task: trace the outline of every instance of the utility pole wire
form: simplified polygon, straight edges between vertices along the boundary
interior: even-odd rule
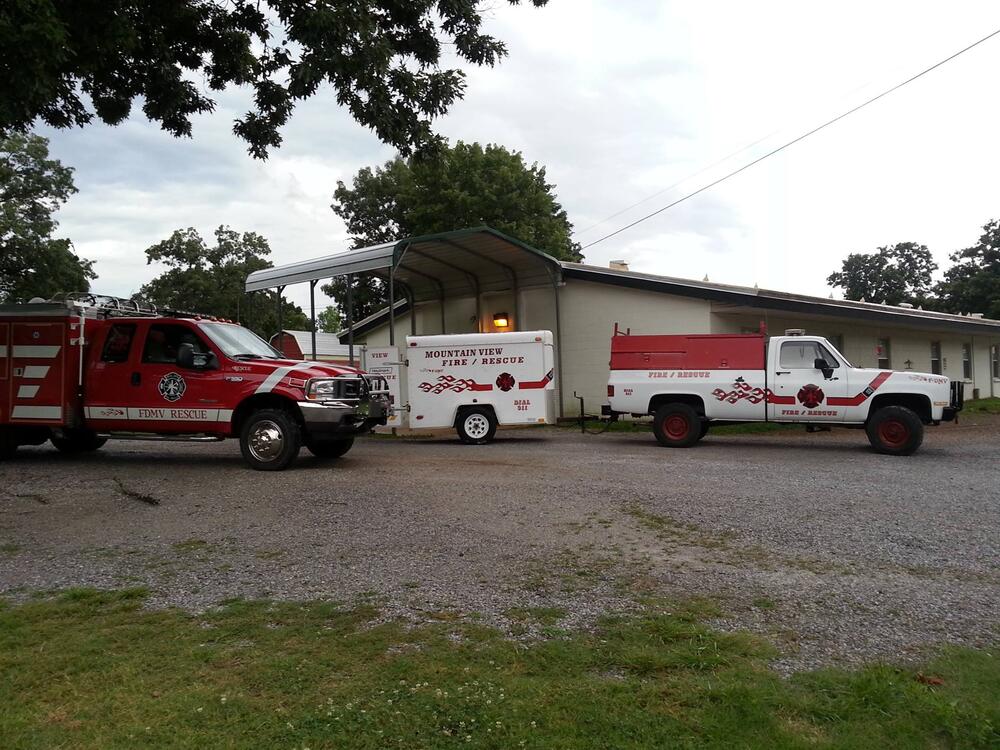
[[[814,134],[879,100],[927,74],[994,37],[1000,34],[1000,28],[905,80],[782,145],[694,191],[649,214],[642,217],[594,241],[584,245],[582,249],[586,249],[617,235],[721,183]]]

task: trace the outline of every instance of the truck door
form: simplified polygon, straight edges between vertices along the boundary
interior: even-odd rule
[[[130,391],[132,395],[129,413],[133,428],[158,432],[193,433],[197,432],[226,433],[233,413],[222,400],[226,391],[222,369],[186,369],[178,366],[177,358],[180,345],[186,343],[192,344],[196,353],[208,353],[214,350],[195,326],[180,322],[164,322],[151,321],[142,323],[139,331],[144,335],[137,365],[130,373]],[[215,351],[217,361],[223,361]]]
[[[89,353],[89,361],[85,364],[84,399],[85,415],[91,428],[98,431],[130,429],[128,408],[133,398],[132,373],[136,370],[138,361],[137,324],[133,322],[120,321],[108,324],[103,339],[95,336],[94,344],[100,348]]]
[[[770,389],[768,419],[772,421],[799,422],[842,422],[846,411],[845,407],[831,407],[828,401],[831,397],[842,398],[846,396],[848,387],[847,368],[831,351],[818,340],[795,337],[775,341],[777,352],[772,349],[768,365],[770,370],[769,385]],[[817,359],[824,359],[833,371],[828,376],[814,366]]]

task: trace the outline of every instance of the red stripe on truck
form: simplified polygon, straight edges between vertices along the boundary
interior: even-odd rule
[[[827,401],[828,405],[833,406],[857,406],[861,404],[866,400],[891,376],[892,372],[889,371],[885,372],[880,372],[869,384],[863,391],[852,397],[847,398],[841,397],[830,397]]]

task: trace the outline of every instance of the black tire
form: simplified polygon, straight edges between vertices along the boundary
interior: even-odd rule
[[[702,421],[695,409],[685,403],[669,403],[658,408],[654,414],[653,427],[653,432],[660,445],[671,447],[691,447],[701,438]]]
[[[295,419],[287,412],[277,409],[264,409],[252,413],[246,420],[242,428],[240,438],[241,451],[244,459],[251,468],[264,471],[275,471],[284,469],[296,459],[302,444],[301,430]]]
[[[902,406],[888,406],[879,409],[869,417],[866,427],[866,432],[872,446],[877,452],[889,455],[911,455],[921,446],[924,434],[924,426],[917,414],[910,409]]]
[[[491,442],[495,435],[498,423],[492,410],[481,407],[470,407],[459,411],[456,421],[456,432],[463,443],[479,445]]]
[[[346,439],[328,439],[322,440],[306,439],[305,444],[309,451],[318,458],[327,459],[335,459],[344,455],[350,450],[354,443],[354,438],[348,438]]]
[[[699,440],[703,438],[707,435],[709,431],[709,427],[710,423],[706,420],[702,420],[700,430],[699,436]]]
[[[50,439],[54,447],[62,453],[71,454],[76,454],[95,451],[99,449],[107,442],[107,438],[101,437],[91,430],[82,429],[64,430],[62,436],[53,435]]]

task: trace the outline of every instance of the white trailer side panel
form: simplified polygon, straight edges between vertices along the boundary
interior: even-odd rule
[[[409,425],[412,429],[454,426],[457,410],[464,406],[492,406],[500,425],[550,424],[555,422],[555,400],[553,338],[549,330],[505,333],[411,336],[406,338],[407,382],[409,405]]]

